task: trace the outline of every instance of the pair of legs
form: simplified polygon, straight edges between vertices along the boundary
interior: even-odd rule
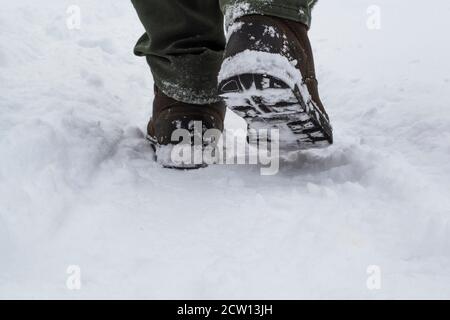
[[[166,95],[178,101],[193,104],[209,104],[219,101],[217,90],[217,77],[223,58],[226,41],[224,33],[224,21],[226,27],[231,26],[235,20],[243,16],[257,14],[277,17],[300,22],[309,27],[311,20],[311,9],[317,0],[131,0],[145,28],[146,32],[139,40],[135,48],[135,54],[146,57],[152,72],[156,86]]]

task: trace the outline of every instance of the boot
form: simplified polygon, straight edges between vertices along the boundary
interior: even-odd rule
[[[148,124],[147,131],[147,137],[155,151],[157,161],[167,168],[194,169],[204,167],[205,163],[200,158],[200,162],[194,160],[181,163],[175,162],[172,156],[173,147],[182,143],[188,148],[195,147],[200,147],[200,151],[207,146],[217,142],[224,127],[224,121],[226,108],[224,102],[219,102],[208,105],[199,105],[182,103],[167,96],[155,86],[155,97],[153,105],[153,114]],[[177,129],[183,129],[189,134],[188,141],[181,139],[180,135],[174,135]],[[208,141],[203,139],[206,131],[214,128],[217,134],[213,137],[210,136]]]
[[[290,150],[306,149],[317,147],[326,147],[333,143],[333,133],[329,118],[321,101],[319,95],[312,51],[307,32],[307,27],[301,23],[276,17],[259,15],[249,15],[238,19],[228,30],[229,38],[225,52],[225,58],[219,76],[219,92],[225,98],[227,106],[240,116],[246,120],[250,129],[278,129],[280,136],[280,147]]]

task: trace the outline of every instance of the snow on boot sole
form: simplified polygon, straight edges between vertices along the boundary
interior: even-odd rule
[[[240,117],[244,118],[251,129],[278,129],[280,133],[280,149],[299,149],[322,148],[331,145],[333,141],[332,134],[332,129],[327,119],[314,105],[310,100],[307,105],[297,85],[293,89],[283,81],[267,74],[241,74],[226,79],[220,82],[219,89],[221,96],[225,98],[227,106]],[[249,137],[250,141],[255,137]]]

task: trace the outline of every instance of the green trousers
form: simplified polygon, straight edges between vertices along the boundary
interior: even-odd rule
[[[146,32],[139,40],[135,48],[135,54],[139,56],[145,56],[152,72],[155,83],[161,91],[170,97],[182,102],[198,104],[206,104],[218,101],[217,90],[217,76],[220,68],[225,47],[224,22],[226,27],[230,26],[239,17],[251,14],[259,14],[275,16],[301,22],[309,27],[311,22],[311,8],[317,0],[131,0],[144,27]]]

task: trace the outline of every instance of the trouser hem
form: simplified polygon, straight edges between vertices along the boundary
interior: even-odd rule
[[[181,102],[189,104],[206,105],[215,103],[222,100],[217,93],[217,88],[207,89],[193,89],[188,87],[184,84],[181,84],[161,79],[154,77],[154,81],[156,86],[166,95],[171,98]],[[192,82],[196,82],[196,80],[192,78]]]

